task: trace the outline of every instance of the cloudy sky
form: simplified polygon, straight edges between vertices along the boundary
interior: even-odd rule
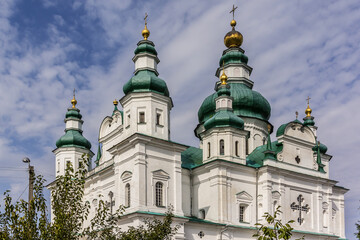
[[[356,0],[338,1],[290,1],[286,0],[226,1],[209,0],[205,1],[181,0],[174,1],[160,0],[149,1],[113,0],[100,1],[28,0],[1,0],[0,6],[0,192],[11,188],[14,198],[26,197],[27,173],[21,160],[25,155],[31,159],[37,173],[43,174],[50,182],[54,177],[54,155],[55,141],[63,134],[64,126],[63,118],[72,97],[72,91],[76,87],[78,104],[84,119],[84,134],[93,144],[92,151],[96,152],[98,128],[103,118],[113,111],[112,101],[123,96],[122,86],[132,75],[135,66],[131,60],[137,42],[142,39],[143,19],[145,11],[149,14],[148,25],[151,34],[149,39],[155,42],[161,62],[158,67],[160,77],[166,80],[175,106],[171,114],[172,140],[197,146],[198,142],[192,133],[197,123],[197,110],[204,98],[213,92],[217,64],[224,48],[223,37],[230,29],[229,22],[231,18],[229,11],[234,3],[239,6],[235,19],[238,23],[237,28],[244,36],[243,48],[249,58],[249,65],[254,68],[251,78],[255,83],[254,89],[262,93],[272,105],[272,116],[270,120],[276,129],[283,123],[294,119],[297,110],[303,118],[306,105],[306,97],[310,96],[320,141],[328,146],[328,153],[334,156],[331,162],[331,178],[339,181],[339,185],[352,189],[346,195],[346,230],[348,239],[354,239],[355,223],[360,217],[358,209],[360,196],[358,160],[356,156],[360,141],[360,135],[357,126],[359,121],[360,85],[359,81],[360,67],[360,2]]]

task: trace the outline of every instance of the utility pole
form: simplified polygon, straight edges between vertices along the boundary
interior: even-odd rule
[[[27,157],[26,157],[22,160],[24,163],[28,163],[29,180],[29,189],[28,198],[29,210],[30,208],[30,203],[33,199],[33,191],[34,175],[34,166],[31,166],[30,163],[30,159]]]

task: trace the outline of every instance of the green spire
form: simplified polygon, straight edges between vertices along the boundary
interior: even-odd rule
[[[319,143],[317,140],[317,157],[318,171],[322,173],[326,173],[324,170],[324,166],[326,165],[322,164],[321,160],[321,156],[320,151]]]
[[[276,155],[275,151],[273,151],[272,147],[270,134],[271,130],[271,126],[269,124],[268,130],[269,128],[269,131],[267,139],[267,144],[266,149],[263,153],[265,154],[265,159],[278,160],[276,159]]]
[[[99,160],[100,160],[102,155],[101,150],[102,150],[100,144],[99,142],[97,156],[95,162],[96,166],[99,166]]]

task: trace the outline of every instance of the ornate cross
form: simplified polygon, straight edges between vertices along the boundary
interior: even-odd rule
[[[144,22],[145,20],[145,25],[147,25],[147,19],[148,15],[149,14],[145,13]]]
[[[228,13],[232,13],[233,14],[233,18],[234,20],[234,16],[235,10],[239,7],[235,7],[233,3],[233,7],[232,10]]]
[[[111,190],[108,195],[109,195],[110,199],[110,202],[108,202],[108,206],[110,206],[110,209],[112,215],[113,210],[113,206],[115,206],[115,201],[113,199],[114,194],[113,193]]]
[[[308,212],[310,208],[308,204],[304,205],[302,205],[302,204],[304,200],[303,196],[300,194],[297,198],[298,203],[297,205],[294,201],[290,206],[292,210],[298,210],[299,212],[299,216],[297,220],[300,225],[304,222],[304,218],[302,218],[302,211],[303,211],[307,213]]]
[[[309,102],[311,98],[308,96],[309,97],[306,99],[309,106]]]

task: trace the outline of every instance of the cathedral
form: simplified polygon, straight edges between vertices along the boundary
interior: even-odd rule
[[[143,39],[138,42],[132,59],[135,65],[134,75],[123,86],[124,97],[114,101],[114,110],[102,120],[99,131],[99,144],[96,155],[92,152],[90,143],[83,135],[82,126],[83,120],[74,95],[65,117],[65,134],[56,142],[55,157],[56,176],[64,174],[66,163],[70,162],[76,167],[84,152],[94,159],[95,166],[90,167],[85,185],[85,198],[95,210],[101,194],[113,210],[122,205],[127,209],[119,223],[123,229],[143,223],[144,218],[162,217],[171,204],[174,210],[174,223],[180,227],[173,239],[253,239],[252,235],[256,233],[256,223],[265,223],[263,216],[265,212],[273,213],[279,205],[282,211],[280,217],[283,222],[294,220],[293,238],[318,239],[345,239],[344,194],[349,190],[337,185],[337,181],[329,179],[331,155],[327,154],[327,148],[320,140],[322,136],[317,136],[317,129],[309,102],[303,119],[297,117],[275,129],[270,122],[271,108],[269,102],[258,92],[253,90],[254,82],[250,79],[252,67],[248,65],[248,58],[241,46],[244,37],[236,29],[234,17],[230,22],[231,28],[224,38],[225,49],[221,55],[216,73],[215,91],[202,102],[198,111],[198,123],[193,133],[199,140],[199,146],[195,147],[171,141],[170,130],[170,112],[173,107],[173,102],[165,80],[161,79],[157,70],[158,58],[154,43],[148,39],[150,35],[146,21],[142,33]],[[273,139],[269,136],[275,131]]]

